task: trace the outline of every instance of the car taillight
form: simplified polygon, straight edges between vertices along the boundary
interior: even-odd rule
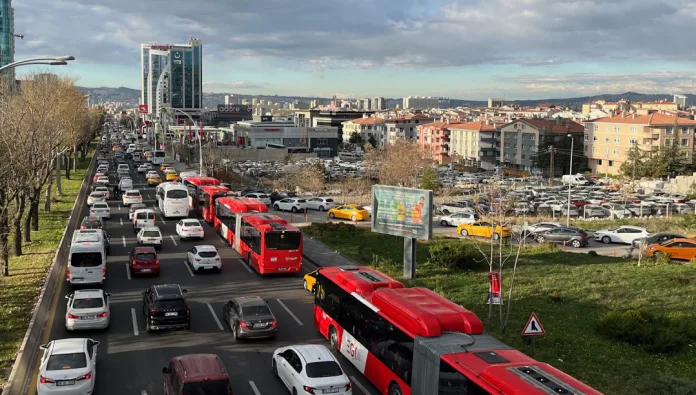
[[[201,258],[194,258],[194,260],[198,262],[199,261],[201,261]]]
[[[215,260],[216,261],[220,261],[220,257],[216,257]]]
[[[303,390],[308,393],[311,394],[315,394],[314,391],[315,388],[314,388],[307,386],[303,386]]]
[[[72,314],[68,314],[67,318],[68,317],[70,319],[79,319],[79,316],[77,316]]]
[[[160,261],[158,258],[155,262],[156,265],[160,265]]]
[[[240,321],[239,325],[240,325],[241,328],[248,328],[248,326],[246,322],[244,321]]]
[[[51,383],[55,383],[55,381],[51,379],[45,377],[41,375],[40,378],[40,383],[43,384]]]
[[[277,326],[277,322],[278,321],[274,320],[272,321],[271,322],[271,327],[275,327]]]
[[[71,275],[70,268],[68,265],[67,270],[67,278],[70,279]]]
[[[160,311],[156,309],[150,308],[149,311],[151,314],[156,314],[160,312]]]
[[[103,313],[97,315],[96,317],[99,318],[105,318],[109,315],[108,314],[107,312],[103,312]]]
[[[346,385],[345,390],[347,391],[351,389],[352,387],[352,383],[350,382]]]
[[[104,266],[102,272],[103,272],[103,276],[107,275],[106,274],[106,266]]]
[[[86,374],[82,376],[77,378],[76,381],[91,380],[92,374],[92,372],[91,371]]]
[[[86,229],[87,228],[84,224],[83,226],[82,224],[81,229]]]

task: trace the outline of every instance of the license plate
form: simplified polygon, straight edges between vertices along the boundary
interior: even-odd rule
[[[151,272],[151,269],[141,269],[141,272]]]
[[[278,268],[279,271],[286,271],[289,269],[287,268]]]
[[[56,385],[59,386],[66,386],[75,385],[75,380],[59,380],[61,381],[56,381]]]
[[[253,325],[254,328],[265,328],[266,326],[266,324],[262,323],[258,323]]]
[[[332,388],[328,389],[323,389],[322,392],[323,394],[327,394],[336,393],[340,390],[337,388]]]
[[[205,266],[204,269],[214,269],[215,267],[211,265],[207,266]]]
[[[71,279],[74,281],[81,281],[85,279],[82,277],[72,277]]]
[[[167,312],[166,311],[165,316],[169,317],[172,316],[178,316],[178,312]]]
[[[96,315],[91,315],[87,316],[81,316],[81,320],[92,320],[96,319]]]

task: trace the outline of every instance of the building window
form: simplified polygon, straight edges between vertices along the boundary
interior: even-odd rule
[[[683,138],[681,140],[681,146],[686,147],[690,146],[689,145],[689,139]]]
[[[620,127],[619,125],[615,125],[614,127],[614,131],[615,133],[619,133],[620,131]]]
[[[535,141],[535,138],[536,136],[532,134],[531,136],[530,134],[530,140]]]
[[[620,141],[621,140],[617,137],[614,138],[614,143],[619,143]]]
[[[667,148],[668,147],[672,145],[671,141],[673,140],[669,139],[665,139],[664,144]]]
[[[593,136],[593,140],[594,142],[598,141],[598,137],[597,136]]]
[[[604,150],[604,155],[607,156],[609,155],[609,150],[610,149],[606,148]]]
[[[610,125],[605,125],[605,131],[608,132],[611,130]]]
[[[689,134],[689,129],[687,127],[683,127],[685,128],[682,128],[682,134],[687,135]]]
[[[586,145],[584,145],[584,152],[586,153],[588,150],[588,146]]]
[[[609,143],[610,139],[607,137],[605,137],[605,142],[608,143]]]
[[[589,141],[589,135],[585,134],[584,137],[584,141]]]
[[[614,163],[614,162],[613,160],[609,160],[608,162],[608,166],[611,167],[613,167]]]
[[[635,145],[636,141],[635,139],[629,139],[629,144],[631,145]]]
[[[674,132],[674,128],[672,127],[668,127],[666,130],[666,134],[668,135],[672,135]]]
[[[593,124],[593,129],[594,131],[598,131],[599,129],[599,125],[595,124]]]
[[[630,126],[630,132],[633,133],[637,133],[637,127],[635,126]]]
[[[522,144],[522,150],[526,150],[526,145]]]
[[[603,160],[599,159],[597,160],[597,164],[601,166],[602,165],[602,161]]]
[[[597,148],[595,147],[592,148],[592,153],[595,154],[597,153]]]
[[[619,154],[619,150],[617,149],[613,149],[613,156],[618,156]]]

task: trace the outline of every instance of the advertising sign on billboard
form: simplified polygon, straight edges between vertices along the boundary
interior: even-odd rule
[[[432,239],[433,192],[429,190],[378,185],[374,185],[371,192],[372,210],[372,231],[374,232],[398,236],[414,239],[428,240]]]
[[[252,107],[247,105],[232,105],[218,104],[217,109],[218,113],[231,114],[252,114]]]
[[[140,114],[147,114],[149,109],[149,106],[145,104],[142,104],[138,106]]]

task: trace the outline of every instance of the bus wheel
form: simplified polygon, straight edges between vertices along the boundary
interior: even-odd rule
[[[332,348],[339,350],[339,348],[336,329],[332,325],[329,330],[329,338]]]
[[[396,383],[392,383],[389,388],[389,390],[388,394],[391,395],[401,395],[403,394],[401,389],[399,385]]]

